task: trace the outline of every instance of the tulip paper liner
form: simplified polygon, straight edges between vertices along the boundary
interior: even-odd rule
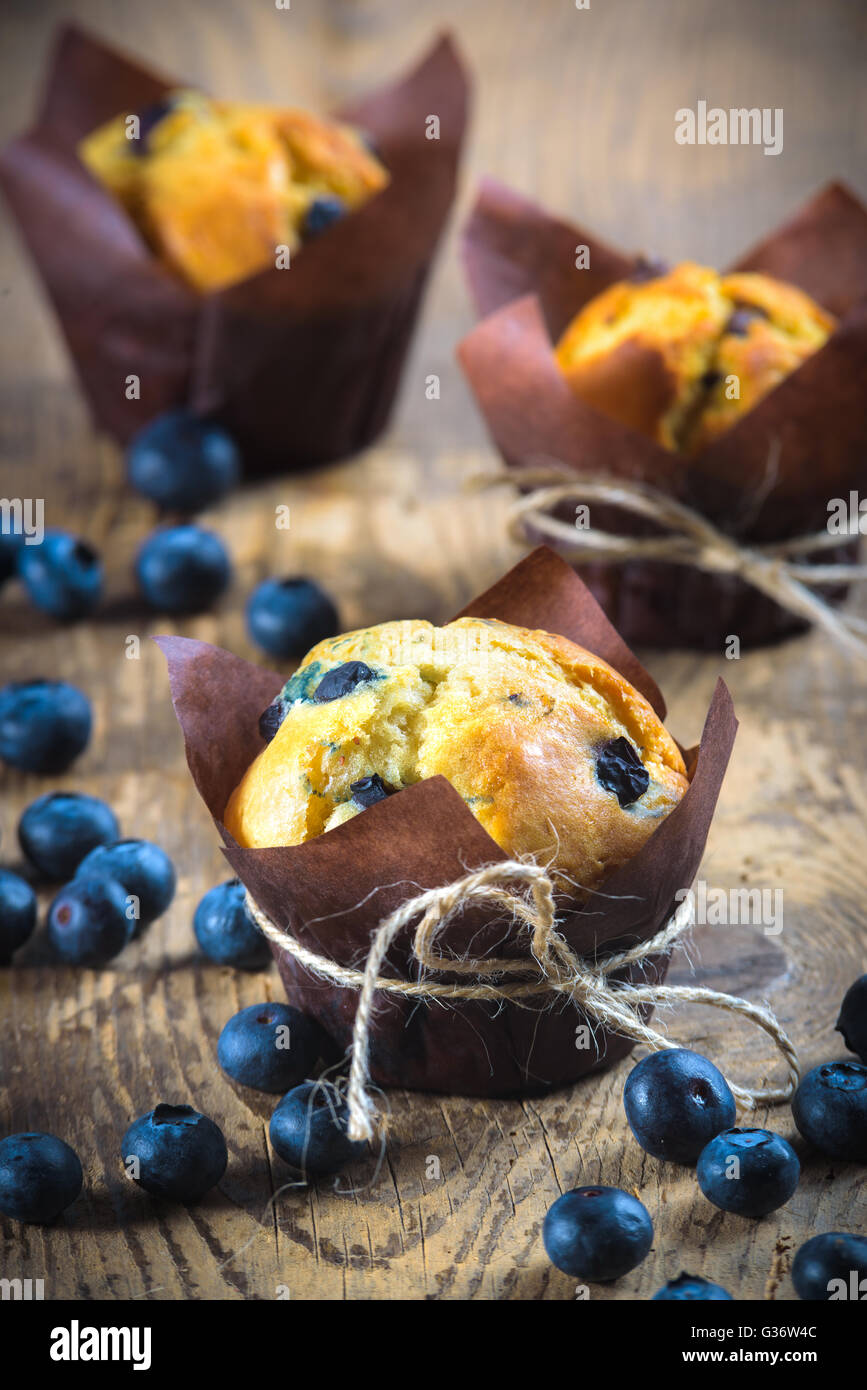
[[[363,966],[380,921],[419,892],[457,882],[470,870],[507,861],[445,777],[426,779],[380,802],[339,827],[298,846],[257,849],[239,848],[221,822],[229,796],[263,745],[257,719],[282,686],[282,677],[206,644],[177,636],[157,639],[167,659],[173,700],[193,779],[224,840],[226,858],[264,914],[304,946],[347,967]],[[562,1085],[626,1055],[634,1042],[594,1026],[587,1047],[576,1029],[587,1020],[573,1007],[547,999],[532,1007],[513,1002],[460,1001],[448,1006],[383,994],[376,997],[370,1029],[370,1075],[378,1085],[474,1095],[529,1094]],[[670,918],[679,891],[690,887],[700,862],[737,725],[727,687],[718,682],[698,747],[685,754],[691,784],[680,802],[634,857],[618,869],[585,905],[558,899],[559,927],[570,948],[581,955],[607,954],[650,940]],[[650,701],[662,718],[666,710],[658,688],[607,620],[581,580],[564,561],[543,546],[530,555],[462,612],[558,633],[594,651],[623,673]],[[359,991],[323,980],[271,943],[289,1000],[319,1021],[342,1050],[350,1045]],[[526,943],[504,938],[504,914],[476,905],[448,924],[437,949],[453,956],[526,956]],[[420,977],[409,931],[390,945],[381,973],[400,980]],[[664,978],[668,957],[661,955],[619,971],[616,979],[654,982]]]
[[[708,519],[722,532],[745,543],[767,544],[825,530],[830,498],[846,498],[867,481],[867,211],[844,187],[834,183],[818,194],[800,213],[741,259],[733,269],[761,271],[795,283],[840,318],[828,342],[696,459],[684,458],[585,405],[570,389],[554,358],[552,346],[573,316],[594,296],[632,271],[636,262],[575,225],[569,225],[492,181],[485,181],[464,233],[463,250],[468,281],[484,319],[459,345],[458,356],[494,440],[510,468],[535,467],[556,461],[567,469],[655,486]],[[659,562],[629,560],[621,565],[582,564],[579,571],[627,641],[664,646],[688,645],[717,649],[727,635],[737,634],[745,644],[776,639],[805,624],[734,575],[710,575]],[[626,535],[651,535],[654,528],[618,511],[593,508],[594,525]],[[857,552],[857,539],[819,557],[822,563],[851,561]],[[574,256],[578,245],[589,246],[590,269],[576,270]]]
[[[72,26],[62,28],[35,125],[0,154],[0,182],[59,319],[96,424],[122,442],[158,413],[183,405],[216,418],[234,433],[244,450],[247,474],[307,467],[351,454],[374,440],[384,427],[394,398],[431,261],[453,198],[468,106],[468,82],[452,40],[444,36],[406,77],[336,113],[370,133],[390,174],[389,186],[295,254],[290,269],[272,268],[215,293],[200,295],[160,264],[119,202],[87,170],[75,153],[81,138],[117,113],[140,111],[183,82],[160,76]],[[432,113],[440,118],[440,139],[427,139],[425,122]],[[126,382],[132,375],[140,380],[140,399],[127,399]]]

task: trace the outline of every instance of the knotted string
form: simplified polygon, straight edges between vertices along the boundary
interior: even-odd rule
[[[770,1009],[735,996],[699,987],[612,981],[607,977],[627,967],[647,963],[651,957],[667,953],[694,923],[693,899],[688,894],[658,933],[631,949],[593,960],[577,956],[558,929],[553,883],[545,867],[511,860],[478,869],[452,883],[417,894],[383,919],[375,931],[363,970],[344,966],[303,946],[288,930],[277,927],[248,893],[247,908],[262,933],[317,977],[360,992],[354,1022],[347,1096],[349,1138],[371,1141],[377,1133],[378,1116],[368,1091],[370,1035],[376,992],[425,999],[515,1002],[549,994],[565,996],[595,1025],[658,1050],[678,1046],[643,1020],[640,1007],[682,1002],[703,1004],[746,1017],[769,1035],[786,1062],[788,1074],[783,1087],[759,1089],[730,1085],[735,1098],[747,1109],[788,1101],[799,1081],[800,1069],[795,1047]],[[505,910],[519,931],[529,936],[529,955],[519,959],[488,956],[478,959],[444,957],[435,948],[437,940],[460,910],[481,904]],[[435,979],[405,980],[381,976],[386,953],[398,935],[415,921],[411,952],[423,971],[471,977],[471,983],[444,982]]]
[[[508,483],[531,490],[510,508],[507,524],[511,536],[520,544],[526,543],[526,526],[553,543],[561,554],[572,563],[620,564],[633,560],[654,560],[689,566],[706,572],[735,575],[775,601],[779,606],[826,630],[836,642],[860,657],[867,658],[867,620],[840,612],[822,597],[810,591],[812,586],[867,580],[867,563],[815,564],[800,562],[798,557],[820,550],[834,549],[856,538],[823,531],[763,546],[743,545],[718,529],[701,514],[650,485],[548,464],[542,466],[511,469],[473,481],[482,487]],[[612,505],[663,526],[665,534],[646,537],[621,536],[592,526],[578,527],[549,513],[560,504],[589,501]]]

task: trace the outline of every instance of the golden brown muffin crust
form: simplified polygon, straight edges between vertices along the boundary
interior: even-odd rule
[[[327,640],[312,650],[284,689],[288,709],[276,734],[248,770],[226,807],[225,824],[235,839],[246,848],[301,843],[362,812],[353,800],[352,783],[376,774],[390,791],[439,774],[446,776],[493,839],[506,853],[554,862],[559,877],[580,889],[595,889],[612,870],[634,854],[685,792],[687,781],[681,753],[646,700],[604,661],[563,638],[490,620],[463,618],[441,629],[424,622],[390,623]],[[647,788],[626,803],[600,780],[598,757],[618,739],[629,744]],[[361,661],[370,674],[344,695],[319,703],[314,695],[325,673]]]
[[[556,359],[575,393],[587,404],[674,451],[692,455],[714,441],[825,343],[836,321],[799,289],[754,272],[721,276],[710,269],[687,262],[649,279],[620,281],[589,302],[566,329],[555,349]]]

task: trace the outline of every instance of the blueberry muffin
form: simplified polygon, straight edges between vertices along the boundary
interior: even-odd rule
[[[670,270],[641,263],[632,278],[613,285],[589,302],[569,325],[555,348],[557,361],[576,394],[590,406],[649,437],[674,452],[693,455],[709,445],[827,341],[836,321],[797,288],[754,272],[720,276],[713,270],[686,261]]]
[[[595,890],[613,870],[634,855],[681,798],[688,785],[681,753],[646,699],[604,661],[562,637],[490,620],[463,618],[439,629],[424,621],[392,622],[327,640],[314,647],[259,722],[266,745],[231,796],[224,815],[225,826],[243,848],[298,844],[331,830],[404,787],[439,774],[447,778],[491,837],[507,853],[553,863],[560,882],[576,892]]]
[[[357,131],[299,110],[214,101],[195,91],[178,91],[138,116],[138,134],[123,113],[89,135],[78,148],[86,166],[124,205],[158,256],[198,291],[211,292],[274,264],[278,245],[295,249],[349,210],[359,206],[388,182],[387,172]]]

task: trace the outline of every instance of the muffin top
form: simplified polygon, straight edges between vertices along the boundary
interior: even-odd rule
[[[555,348],[556,358],[574,390],[586,403],[676,452],[694,454],[715,440],[826,341],[836,321],[799,289],[755,272],[721,276],[711,269],[686,261],[666,272],[639,268],[633,278],[616,283],[590,301],[571,322]]]
[[[604,661],[562,637],[490,620],[463,618],[440,629],[424,621],[391,622],[324,641],[309,653],[259,723],[268,742],[231,796],[223,818],[227,829],[242,847],[295,845],[335,828],[385,796],[438,773],[446,777],[494,841],[507,853],[552,863],[560,882],[576,892],[597,888],[612,871],[633,855],[680,799],[688,784],[680,751],[646,699]]]
[[[128,116],[122,113],[89,135],[78,148],[86,167],[122,202],[161,259],[199,291],[213,291],[274,264],[277,246],[297,247],[328,222],[361,204],[389,181],[384,168],[354,129],[299,110],[214,101],[195,91],[177,91],[138,116],[138,138],[128,138]]]

